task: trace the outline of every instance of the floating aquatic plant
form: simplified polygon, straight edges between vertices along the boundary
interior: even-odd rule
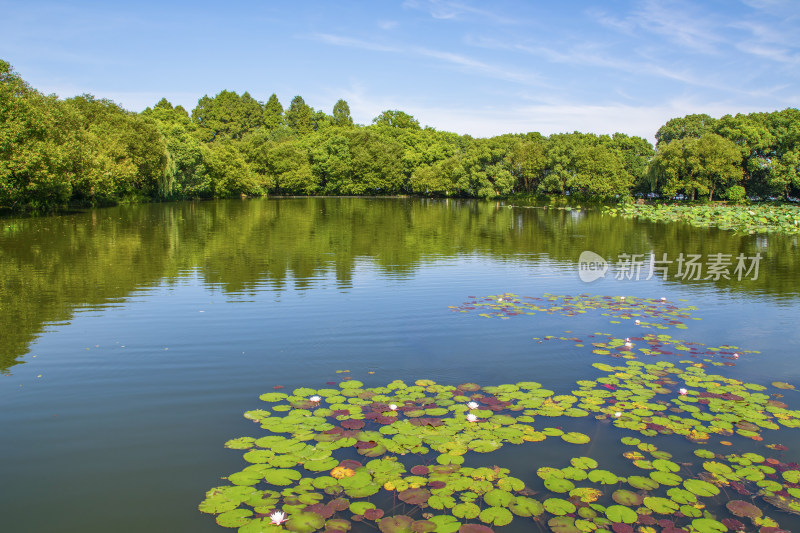
[[[612,531],[670,532],[753,531],[775,533],[783,531],[768,510],[800,514],[800,465],[742,449],[725,455],[713,451],[715,444],[754,444],[780,429],[800,427],[800,412],[775,399],[766,386],[708,373],[714,357],[733,357],[735,346],[711,348],[661,335],[632,337],[632,354],[657,357],[649,363],[628,356],[614,365],[594,360],[571,392],[561,395],[533,381],[484,386],[474,383],[443,385],[427,379],[410,384],[398,380],[372,388],[353,378],[318,389],[302,387],[289,392],[268,392],[259,397],[269,406],[244,413],[264,434],[229,439],[225,447],[242,451],[247,467],[226,477],[228,484],[210,489],[198,509],[216,517],[218,525],[247,533],[286,530],[300,533],[349,531],[358,521],[388,533],[487,533],[513,522],[533,522],[557,532]],[[526,478],[494,464],[491,453],[507,446],[532,447],[551,438],[579,452],[561,464],[538,465],[535,478]],[[569,425],[578,419],[592,420],[621,433],[623,467],[610,468],[591,456],[593,438]],[[674,444],[677,437],[695,444],[693,455],[679,458],[648,440],[658,438]],[[592,343],[592,350],[625,347],[609,336],[604,342]],[[772,387],[790,394],[793,385],[776,381]],[[782,453],[787,447],[769,443],[765,449]],[[666,361],[666,354],[689,358]],[[637,299],[626,298],[625,305],[637,305]],[[503,295],[503,305],[514,299]]]
[[[619,297],[583,294],[577,296],[545,294],[540,297],[523,297],[509,293],[479,298],[474,298],[459,306],[451,306],[452,311],[463,312],[480,311],[479,316],[490,318],[498,318],[507,319],[515,316],[532,315],[537,313],[556,314],[564,316],[578,316],[591,312],[602,311],[601,315],[613,318],[612,323],[621,323],[617,320],[639,320],[638,327],[645,329],[649,328],[666,329],[670,327],[686,329],[685,320],[700,320],[691,316],[691,312],[698,309],[693,306],[679,306],[661,299],[650,299],[631,297]]]

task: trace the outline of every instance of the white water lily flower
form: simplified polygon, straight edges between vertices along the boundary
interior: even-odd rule
[[[682,395],[686,395],[688,394],[688,390],[686,388],[683,388],[679,389],[679,394]]]
[[[318,403],[320,402],[322,398],[319,396],[316,395],[309,398],[309,399],[311,402]]]
[[[390,410],[395,411],[399,408],[398,407],[396,404],[391,404],[388,406]]]
[[[466,419],[470,422],[476,422],[478,419],[479,418],[475,415],[470,413],[466,415]]]
[[[480,406],[479,405],[478,403],[474,401],[471,401],[467,403],[468,408],[471,409],[476,409]]]
[[[622,413],[620,412],[615,412],[614,416],[617,418],[620,418],[622,415]]]
[[[636,319],[638,320],[635,320],[635,325],[639,325],[641,324],[640,320]]]
[[[279,525],[286,521],[287,522],[286,513],[280,511],[276,511],[269,515],[271,520],[274,525]]]

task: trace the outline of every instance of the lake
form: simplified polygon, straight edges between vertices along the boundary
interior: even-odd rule
[[[224,448],[226,440],[268,433],[241,414],[270,406],[258,397],[269,392],[289,393],[296,388],[329,389],[345,378],[362,382],[365,389],[399,381],[432,380],[447,387],[472,382],[483,386],[535,382],[559,395],[569,395],[578,382],[609,375],[592,364],[623,365],[647,343],[646,333],[684,340],[683,353],[637,355],[644,364],[706,359],[708,373],[767,387],[764,393],[791,410],[800,410],[800,392],[771,386],[776,380],[800,387],[800,327],[800,259],[797,236],[752,235],[615,218],[595,210],[446,199],[360,198],[286,198],[123,206],[53,217],[0,220],[0,436],[3,531],[61,533],[223,531],[211,515],[197,511],[209,488],[228,484],[222,478],[247,466],[240,450]],[[592,437],[589,444],[566,443],[554,431],[545,441],[506,445],[491,454],[467,452],[465,466],[503,466],[546,499],[538,467],[568,467],[570,457],[591,456],[607,469],[632,476],[621,437],[637,437],[702,468],[703,459],[691,454],[698,447],[722,454],[753,452],[776,458],[782,470],[800,459],[800,429],[762,429],[763,442],[735,432],[695,445],[678,434],[648,437],[592,415],[582,417],[534,416],[533,428],[560,427]],[[588,250],[607,261],[605,277],[583,282],[578,259]],[[754,500],[786,530],[800,531],[798,517]],[[621,351],[592,344],[636,337],[632,352]],[[640,327],[622,302],[665,310],[642,315]],[[517,517],[505,530],[531,530],[530,518]],[[649,271],[651,254],[667,269]],[[765,444],[784,444],[786,451],[770,451]],[[583,314],[563,308],[596,306]],[[704,347],[721,347],[722,356],[708,353]],[[606,382],[609,393],[624,386]]]

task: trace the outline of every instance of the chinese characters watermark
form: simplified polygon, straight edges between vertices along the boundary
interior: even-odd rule
[[[739,281],[745,279],[758,280],[760,262],[762,258],[760,252],[750,257],[741,252],[735,257],[731,254],[718,253],[703,255],[681,253],[671,259],[666,252],[657,257],[655,253],[645,254],[632,254],[624,253],[618,254],[616,262],[609,263],[600,255],[590,251],[583,251],[579,258],[579,276],[582,281],[589,282],[605,277],[612,264],[614,277],[618,280],[649,280],[655,277],[665,280],[669,279],[686,280],[706,280],[735,279]]]

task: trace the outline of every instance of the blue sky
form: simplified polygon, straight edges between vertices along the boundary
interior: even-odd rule
[[[448,0],[362,1],[282,1],[175,2],[1,1],[0,56],[36,89],[64,97],[87,93],[110,99],[136,112],[164,97],[191,110],[201,96],[226,89],[249,93],[262,102],[275,92],[285,107],[299,93],[310,106],[330,113],[337,99],[345,98],[357,123],[367,124],[384,109],[400,109],[415,116],[423,125],[478,137],[537,130],[545,135],[562,132],[626,133],[651,139],[665,120],[691,113],[707,113],[713,116],[800,107],[800,0],[566,0],[545,2]]]

